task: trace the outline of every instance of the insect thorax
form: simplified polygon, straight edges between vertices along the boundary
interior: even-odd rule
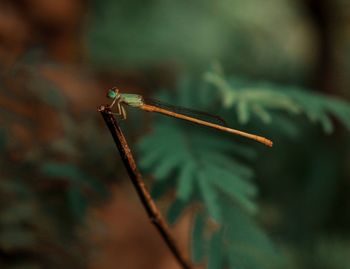
[[[138,107],[144,104],[144,103],[143,99],[141,95],[133,94],[121,94],[121,102],[125,103],[130,106],[137,107]]]

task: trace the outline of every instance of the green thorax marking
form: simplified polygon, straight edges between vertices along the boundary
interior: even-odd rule
[[[137,94],[121,94],[121,98],[120,101],[127,104],[127,105],[135,107],[138,107],[144,104],[144,102],[142,96]]]

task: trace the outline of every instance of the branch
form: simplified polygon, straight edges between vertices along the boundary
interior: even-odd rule
[[[109,129],[122,158],[124,164],[143,206],[144,206],[150,220],[157,229],[163,239],[183,269],[192,269],[191,265],[180,251],[175,242],[166,223],[151,196],[138,169],[130,149],[119,125],[109,108],[102,106],[98,109],[101,114],[105,122]]]

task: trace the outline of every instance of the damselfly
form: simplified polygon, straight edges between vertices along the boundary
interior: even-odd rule
[[[125,94],[119,92],[118,88],[114,87],[108,91],[107,97],[114,100],[109,107],[111,109],[115,104],[117,109],[116,114],[122,117],[122,119],[126,119],[126,112],[124,106],[125,105],[138,108],[150,112],[154,112],[163,114],[167,116],[189,121],[196,124],[202,125],[226,132],[244,137],[255,140],[268,146],[272,147],[273,143],[272,141],[264,137],[252,134],[238,130],[234,129],[218,124],[207,121],[183,114],[176,112],[168,106],[164,105],[159,102],[147,102],[141,95],[135,94]],[[221,121],[221,118],[217,116],[212,116],[208,113],[195,111],[195,110],[188,109],[186,110],[191,111],[216,118],[217,120]],[[181,108],[178,110],[181,111]]]

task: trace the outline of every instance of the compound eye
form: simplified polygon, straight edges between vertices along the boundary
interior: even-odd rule
[[[107,97],[111,99],[115,99],[117,95],[114,89],[110,89],[107,94]]]

